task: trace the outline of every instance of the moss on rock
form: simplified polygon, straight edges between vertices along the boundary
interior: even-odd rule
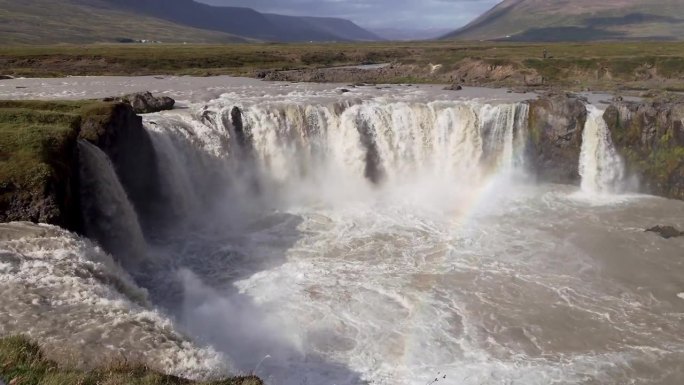
[[[112,111],[114,104],[97,101],[11,101],[0,101],[0,221],[27,221],[53,224],[76,231],[81,230],[78,189],[78,164],[77,141],[81,132],[82,123],[86,120],[99,119],[103,121],[109,118],[108,114]],[[97,133],[87,133],[94,137]]]
[[[604,119],[609,127],[616,147],[625,160],[629,173],[638,177],[641,183],[642,189],[646,192],[674,199],[684,199],[684,101],[661,98],[644,102],[617,102],[608,107],[604,115]]]

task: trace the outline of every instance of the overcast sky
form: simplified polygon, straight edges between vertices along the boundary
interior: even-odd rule
[[[347,18],[365,27],[374,28],[395,28],[418,29],[440,28],[455,29],[465,24],[481,14],[501,0],[198,0],[207,3],[220,5],[243,6],[253,8],[259,11],[291,15],[328,16]]]

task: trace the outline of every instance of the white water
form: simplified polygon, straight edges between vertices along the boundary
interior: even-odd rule
[[[227,370],[225,358],[211,349],[199,349],[184,336],[176,332],[170,319],[152,310],[147,299],[147,293],[136,285],[129,276],[112,258],[90,242],[56,227],[22,223],[0,224],[0,335],[24,334],[40,342],[50,357],[63,363],[88,367],[125,359],[131,362],[144,362],[156,369],[191,378],[210,378],[225,374]]]
[[[582,178],[581,187],[584,192],[592,194],[610,194],[620,192],[623,186],[625,175],[625,167],[623,161],[613,145],[610,132],[603,118],[604,111],[588,104],[588,114],[583,135],[583,142],[581,150],[579,171]]]
[[[165,304],[179,326],[196,340],[228,355],[239,372],[256,372],[271,384],[372,384],[425,385],[440,377],[439,383],[469,384],[683,384],[684,330],[682,239],[664,241],[640,229],[663,223],[684,227],[684,204],[643,196],[606,204],[592,197],[590,204],[572,198],[573,187],[527,185],[524,160],[526,105],[515,101],[434,100],[414,88],[405,99],[396,86],[388,91],[369,91],[361,101],[356,90],[341,97],[330,86],[279,85],[277,95],[267,89],[249,85],[210,102],[144,118],[159,157],[165,189],[172,198],[178,227],[171,237],[153,240],[149,247],[153,256],[170,270],[160,272],[165,279],[148,282],[151,293]],[[583,155],[583,177],[594,185],[590,191],[604,194],[614,190],[608,138],[600,121],[590,119]],[[249,141],[241,143],[229,115],[234,105],[242,108]],[[165,366],[169,357],[184,362],[185,352],[164,354],[157,365]],[[92,335],[109,329],[108,317],[101,328],[89,323]],[[194,361],[199,372],[214,362],[210,355],[205,362]],[[175,294],[175,280],[183,286],[182,299]]]
[[[268,197],[272,205],[346,202],[367,198],[374,187],[369,179],[388,190],[403,186],[426,191],[439,184],[440,199],[448,199],[446,189],[455,194],[481,186],[490,175],[511,177],[524,171],[522,151],[527,104],[501,104],[491,105],[466,102],[392,103],[374,100],[356,103],[326,104],[268,103],[246,106],[226,100],[219,100],[190,116],[182,113],[165,115],[162,120],[152,116],[147,126],[153,133],[156,148],[167,169],[175,164],[176,168],[166,172],[179,208],[203,200],[196,197],[221,188],[231,190],[233,199],[254,198],[254,194],[237,190],[255,188]],[[244,149],[236,140],[229,113],[235,104],[243,108],[245,129],[251,134],[249,148]]]
[[[147,117],[162,159],[180,158],[181,169],[172,171],[180,199],[196,199],[201,220],[169,244],[155,246],[192,272],[184,274],[185,301],[177,312],[189,333],[231,356],[243,371],[255,369],[271,384],[425,384],[446,374],[446,383],[471,384],[622,384],[637,378],[639,383],[674,384],[684,376],[673,363],[684,357],[684,341],[677,332],[684,309],[677,296],[684,284],[675,272],[676,244],[640,247],[650,239],[637,230],[645,217],[661,220],[684,217],[682,205],[619,203],[606,207],[571,200],[571,190],[525,186],[524,156],[526,105],[517,103],[445,102],[417,103],[376,99],[338,103],[282,102],[243,103],[227,96],[187,112],[182,111]],[[609,138],[592,110],[582,158],[584,180],[605,195],[622,177],[615,172]],[[249,144],[240,144],[229,114],[234,104],[241,107]],[[652,273],[636,279],[624,266]],[[660,280],[657,289],[648,276]],[[652,324],[663,328],[654,334]],[[206,191],[221,192],[207,197]]]

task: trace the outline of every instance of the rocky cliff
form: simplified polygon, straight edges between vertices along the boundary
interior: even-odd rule
[[[80,194],[78,140],[85,140],[100,148],[110,159],[120,181],[140,217],[147,220],[142,223],[144,228],[153,229],[156,225],[152,218],[163,218],[164,200],[159,181],[158,164],[152,142],[133,106],[126,102],[108,101],[44,102],[39,101],[0,101],[0,199],[0,222],[25,221],[53,224],[74,231],[83,232],[83,216],[90,215],[82,210]]]
[[[77,154],[76,145],[81,118],[77,112],[81,106],[75,103],[39,102],[25,102],[8,101],[0,103],[0,222],[20,220],[49,223],[72,229],[80,229],[78,182]]]
[[[582,135],[587,116],[586,100],[572,94],[558,93],[543,96],[528,103],[530,107],[528,120],[529,130],[527,149],[527,158],[533,172],[539,181],[545,182],[571,184],[578,184],[580,179],[578,159],[580,155],[582,143]]]
[[[604,118],[610,129],[614,143],[625,160],[628,174],[638,177],[641,187],[644,192],[676,199],[684,199],[684,100],[659,98],[651,101],[639,102],[616,101],[605,110]]]
[[[168,203],[160,183],[160,173],[153,144],[133,106],[123,102],[57,102],[7,101],[0,104],[0,221],[28,221],[52,224],[74,231],[83,232],[84,214],[80,196],[78,141],[85,140],[95,145],[107,155],[125,192],[133,206],[145,235],[160,228],[159,224],[168,221]],[[641,191],[674,199],[684,199],[684,100],[657,99],[639,102],[615,101],[606,108],[604,117],[616,147],[626,164],[628,175],[638,178]],[[582,136],[587,116],[586,100],[573,94],[553,93],[528,101],[529,109],[526,151],[529,168],[539,182],[580,184],[579,161],[582,145]]]

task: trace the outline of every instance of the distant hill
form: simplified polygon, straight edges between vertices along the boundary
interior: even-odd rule
[[[408,28],[376,28],[372,29],[372,32],[387,40],[398,41],[415,41],[436,39],[452,31],[451,29],[443,28]]]
[[[220,32],[199,29],[180,25],[164,20],[110,7],[107,2],[92,0],[0,0],[0,44],[38,44],[114,42],[127,39],[148,40],[160,40],[166,42],[215,43],[242,42],[244,38]]]
[[[354,41],[374,41],[383,40],[383,38],[372,32],[364,29],[349,20],[337,18],[325,17],[297,17],[297,19],[302,20],[318,30],[326,31],[345,40]]]
[[[142,39],[169,42],[214,42],[218,43],[254,40],[291,42],[300,41],[335,41],[380,40],[379,37],[348,20],[331,18],[300,17],[263,14],[249,8],[213,6],[189,0],[0,0],[0,44],[17,43],[56,43],[61,42],[76,43],[109,42],[131,39]]]
[[[679,40],[684,38],[684,0],[505,0],[466,26],[445,36],[446,39],[479,40],[546,41],[634,40],[640,39],[663,40]]]

